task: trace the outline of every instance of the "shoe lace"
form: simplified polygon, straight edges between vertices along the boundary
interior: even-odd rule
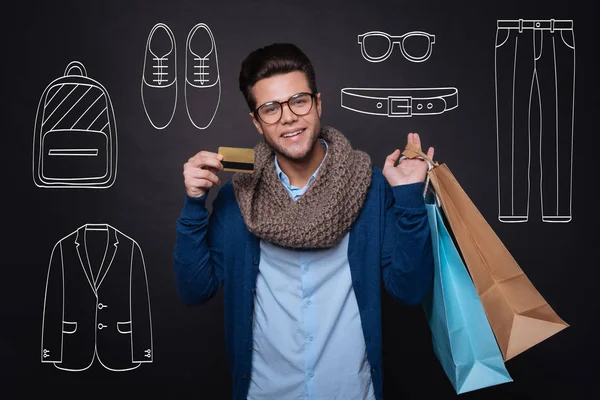
[[[198,56],[195,56],[194,59],[195,62],[193,66],[195,71],[193,73],[194,77],[193,81],[202,85],[210,80],[208,78],[209,72],[206,71],[209,67],[208,62],[210,57],[206,56],[202,57]]]
[[[158,85],[162,85],[162,83],[167,82],[166,76],[168,75],[168,56],[164,56],[160,57],[153,55],[153,62],[154,60],[153,69],[154,69],[153,76],[153,82]]]

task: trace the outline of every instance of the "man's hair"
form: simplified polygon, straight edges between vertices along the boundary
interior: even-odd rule
[[[250,53],[242,62],[239,78],[239,87],[251,111],[256,108],[256,101],[252,92],[252,88],[259,80],[271,77],[275,75],[298,71],[303,72],[308,80],[309,86],[312,93],[317,93],[317,88],[315,74],[311,61],[297,46],[289,43],[275,43],[270,45],[257,49]]]

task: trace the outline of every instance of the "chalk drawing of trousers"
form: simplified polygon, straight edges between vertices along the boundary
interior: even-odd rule
[[[495,68],[499,221],[509,223],[527,222],[529,215],[529,208],[531,182],[530,169],[532,162],[539,162],[539,182],[542,222],[571,222],[574,109],[575,67],[575,46],[572,20],[498,20],[495,50]]]

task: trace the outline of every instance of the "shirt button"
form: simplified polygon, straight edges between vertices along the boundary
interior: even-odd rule
[[[305,266],[304,269],[304,271],[308,272],[310,269],[310,267],[309,266]]]
[[[311,300],[307,300],[306,303],[307,304],[309,305],[312,304]]]
[[[310,372],[309,375],[310,377],[314,377],[314,372]]]
[[[314,340],[314,336],[310,335],[309,338],[310,341],[313,341]]]

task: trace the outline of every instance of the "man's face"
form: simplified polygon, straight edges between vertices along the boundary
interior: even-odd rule
[[[260,134],[264,135],[267,144],[274,149],[278,156],[287,158],[291,161],[295,160],[299,161],[307,158],[316,146],[321,127],[320,123],[321,111],[320,94],[316,94],[311,110],[306,115],[298,116],[291,111],[287,103],[283,105],[281,119],[276,123],[268,124],[256,117],[250,113],[254,124]],[[291,96],[302,92],[311,93],[308,81],[304,73],[299,71],[277,75],[260,80],[253,86],[252,91],[257,107],[265,103],[273,101],[286,102]]]

